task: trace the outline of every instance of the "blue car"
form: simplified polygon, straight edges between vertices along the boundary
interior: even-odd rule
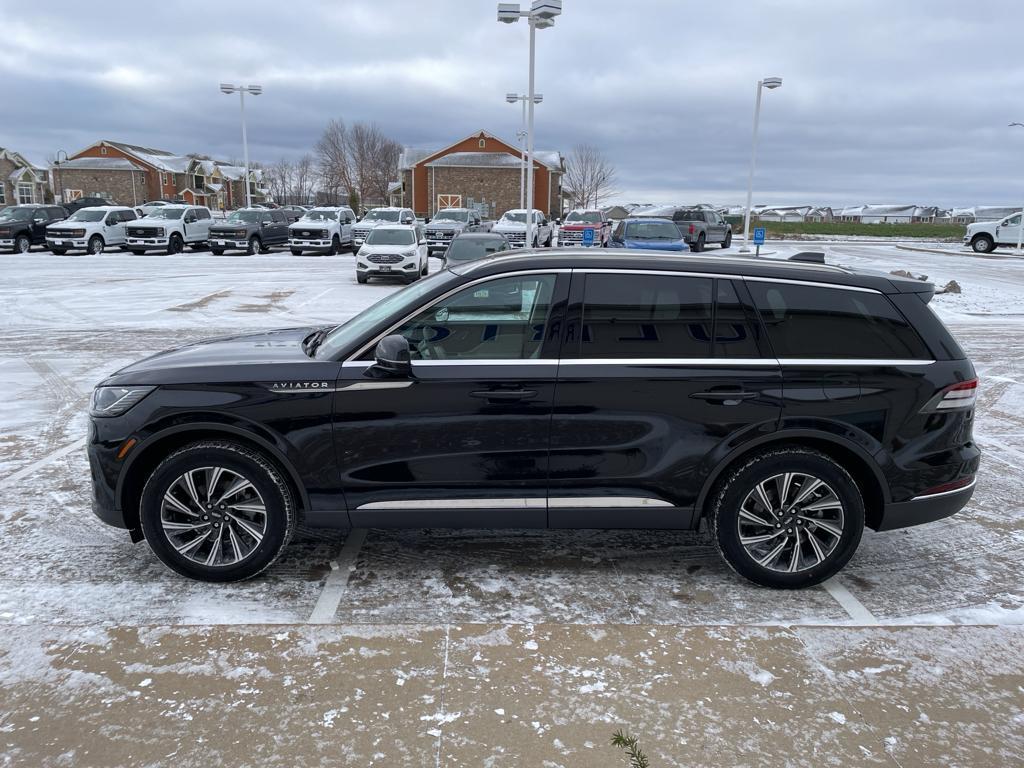
[[[618,223],[611,234],[610,247],[664,251],[685,252],[691,251],[675,224],[670,219],[650,218],[628,218]]]

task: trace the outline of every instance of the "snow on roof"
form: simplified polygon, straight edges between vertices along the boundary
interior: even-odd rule
[[[144,171],[142,167],[124,158],[116,157],[83,157],[67,160],[54,167],[63,170],[70,169],[85,170],[95,170]]]
[[[518,168],[521,163],[520,157],[503,152],[458,152],[442,156],[426,164],[427,167],[447,166],[476,167],[501,167]]]
[[[404,147],[399,158],[399,168],[402,170],[409,170],[421,160],[429,155],[434,153],[436,150],[425,149],[408,147]]]
[[[428,149],[404,147],[399,159],[399,170],[409,170],[425,158],[444,148]],[[534,157],[536,161],[553,170],[560,171],[562,167],[562,154],[556,151],[546,150],[534,150]],[[453,155],[493,155],[516,158],[518,163],[519,155],[506,152],[468,152],[464,153],[453,153]],[[426,165],[430,166],[452,155],[446,155]],[[491,165],[495,163],[487,163]]]
[[[27,173],[36,181],[40,181],[41,179],[39,175],[33,167],[26,165],[15,169],[8,177],[8,180],[12,182],[16,182]]]
[[[392,194],[397,192],[401,190],[402,186],[402,182],[398,181],[389,182],[386,194]]]

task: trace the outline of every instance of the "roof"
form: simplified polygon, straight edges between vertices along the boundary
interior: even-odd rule
[[[31,168],[35,170],[43,170],[30,162],[22,155],[16,151],[0,147],[0,159],[7,159],[19,166],[24,167]]]
[[[450,145],[431,149],[404,147],[399,158],[399,170],[408,170],[430,156],[435,155],[468,140],[480,137],[493,139],[502,143],[510,149],[502,152],[470,153],[465,154],[511,155],[513,157],[520,157],[520,151],[516,149],[516,145],[486,131],[480,130]],[[563,159],[561,153],[553,150],[538,150],[534,149],[534,160],[552,170],[562,171]]]
[[[119,142],[104,140],[99,144],[107,144],[135,157],[142,162],[160,170],[167,172],[182,173],[186,172],[194,158],[187,155],[178,155],[165,150],[151,148]]]
[[[516,169],[520,167],[522,162],[520,157],[503,152],[457,152],[441,156],[436,160],[426,163],[426,167],[491,167],[498,168],[502,167]]]
[[[479,272],[483,276],[502,273],[514,269],[626,269],[737,275],[803,281],[843,286],[869,288],[886,293],[918,293],[934,291],[934,286],[930,283],[882,274],[863,272],[840,266],[764,258],[677,253],[669,255],[626,249],[600,249],[596,254],[587,249],[553,249],[523,251],[478,260],[450,268],[460,275]]]
[[[127,159],[118,157],[81,157],[62,162],[54,167],[63,170],[101,170],[124,171],[143,171],[143,168]]]

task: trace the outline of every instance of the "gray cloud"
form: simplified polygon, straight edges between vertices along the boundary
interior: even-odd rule
[[[766,74],[783,76],[784,88],[765,95],[755,199],[764,203],[826,202],[1015,203],[1024,200],[1024,130],[1005,127],[1023,118],[1024,66],[1015,55],[1024,6],[991,0],[827,3],[799,0],[699,3],[664,0],[564,0],[565,9],[555,28],[538,32],[538,89],[546,96],[537,113],[537,146],[568,151],[576,142],[596,143],[617,164],[623,200],[742,202],[746,182],[755,81]],[[41,162],[61,148],[71,152],[104,137],[231,158],[241,155],[237,103],[217,91],[220,80],[259,82],[266,88],[248,110],[252,157],[265,161],[309,151],[328,119],[374,120],[400,142],[420,146],[442,145],[482,127],[511,139],[519,125],[519,108],[504,103],[504,93],[526,89],[527,28],[497,24],[492,0],[376,1],[119,4],[37,3],[0,1],[5,31],[0,67],[6,95],[0,142]]]

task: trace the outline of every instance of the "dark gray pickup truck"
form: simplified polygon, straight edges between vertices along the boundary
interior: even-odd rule
[[[455,236],[463,232],[483,232],[490,231],[493,222],[483,222],[476,211],[464,208],[449,208],[438,211],[425,226],[425,231],[429,252],[445,251]]]
[[[244,250],[250,255],[269,250],[271,246],[288,244],[289,230],[289,222],[286,213],[279,209],[238,209],[231,213],[225,221],[211,226],[209,234],[210,251],[215,255],[221,255],[227,250]]]
[[[705,207],[661,206],[640,210],[631,215],[637,217],[666,218],[672,220],[693,252],[703,251],[706,245],[715,244],[720,245],[723,249],[731,247],[732,237],[731,225],[715,210]]]

